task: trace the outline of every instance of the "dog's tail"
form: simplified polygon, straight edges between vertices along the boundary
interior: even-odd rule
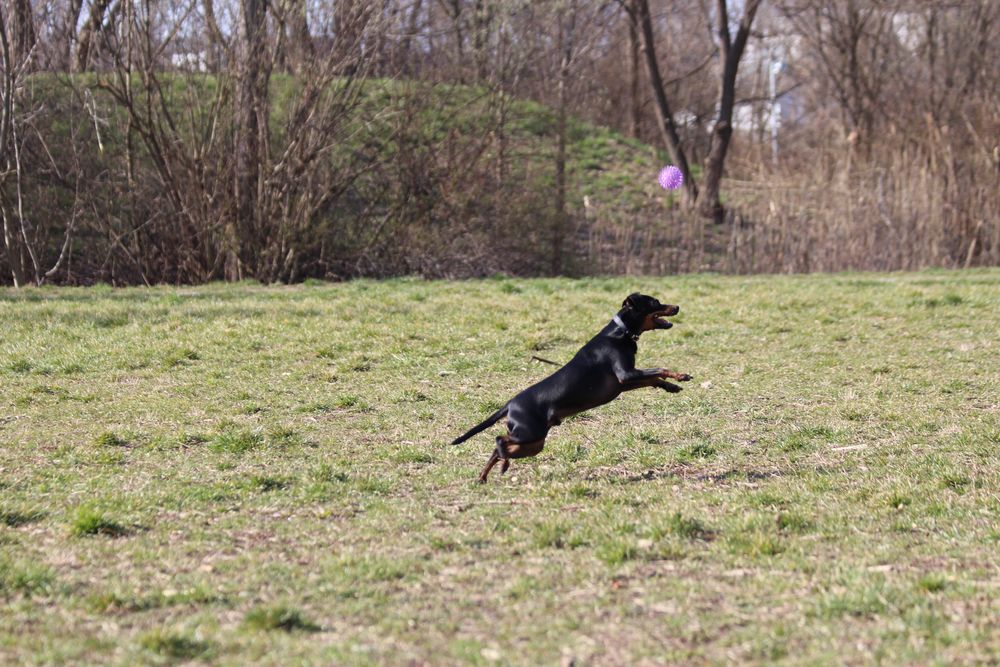
[[[502,407],[481,423],[477,425],[463,435],[457,438],[450,443],[455,446],[465,441],[490,427],[508,414],[508,404]]]

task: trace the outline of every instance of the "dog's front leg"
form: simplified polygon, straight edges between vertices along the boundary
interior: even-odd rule
[[[620,368],[615,368],[615,374],[619,381],[621,386],[621,391],[630,391],[641,388],[648,387],[654,387],[665,388],[664,384],[670,384],[663,381],[662,369],[628,369]],[[680,387],[675,390],[679,391]]]
[[[646,387],[663,389],[672,393],[680,392],[683,389],[679,386],[664,380],[659,377],[650,377],[652,378],[641,379],[633,382],[623,383],[623,387],[622,391],[629,391]]]
[[[662,369],[621,369],[615,368],[615,374],[619,382],[623,385],[627,385],[662,378]]]
[[[665,380],[666,377],[680,381],[687,381],[692,379],[690,375],[676,372],[665,368],[651,369],[627,369],[619,367],[615,369],[615,374],[622,386],[622,391],[628,391],[645,387],[653,387],[663,389],[672,393],[680,392],[682,388]]]

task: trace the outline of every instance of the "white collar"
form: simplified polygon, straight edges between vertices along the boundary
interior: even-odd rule
[[[633,333],[626,325],[617,313],[616,313],[612,320],[620,329],[634,341],[638,340],[640,333]]]

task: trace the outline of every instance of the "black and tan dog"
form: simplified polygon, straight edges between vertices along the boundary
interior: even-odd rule
[[[480,483],[485,483],[492,468],[498,461],[503,461],[502,472],[507,472],[509,460],[533,456],[541,452],[549,429],[568,417],[609,402],[625,391],[647,387],[658,388],[675,393],[682,388],[665,380],[669,378],[680,381],[690,380],[691,376],[661,368],[644,370],[635,368],[636,342],[642,333],[654,329],[668,329],[673,325],[660,317],[677,315],[679,306],[662,304],[654,297],[633,293],[626,298],[617,314],[597,335],[582,347],[570,361],[553,374],[518,394],[491,416],[451,443],[458,444],[481,432],[506,417],[508,434],[496,437],[496,447],[479,478]]]

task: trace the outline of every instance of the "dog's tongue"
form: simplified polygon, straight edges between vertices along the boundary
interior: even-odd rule
[[[674,325],[670,322],[661,318],[656,317],[652,319],[658,328],[663,328],[665,329],[670,328]]]

